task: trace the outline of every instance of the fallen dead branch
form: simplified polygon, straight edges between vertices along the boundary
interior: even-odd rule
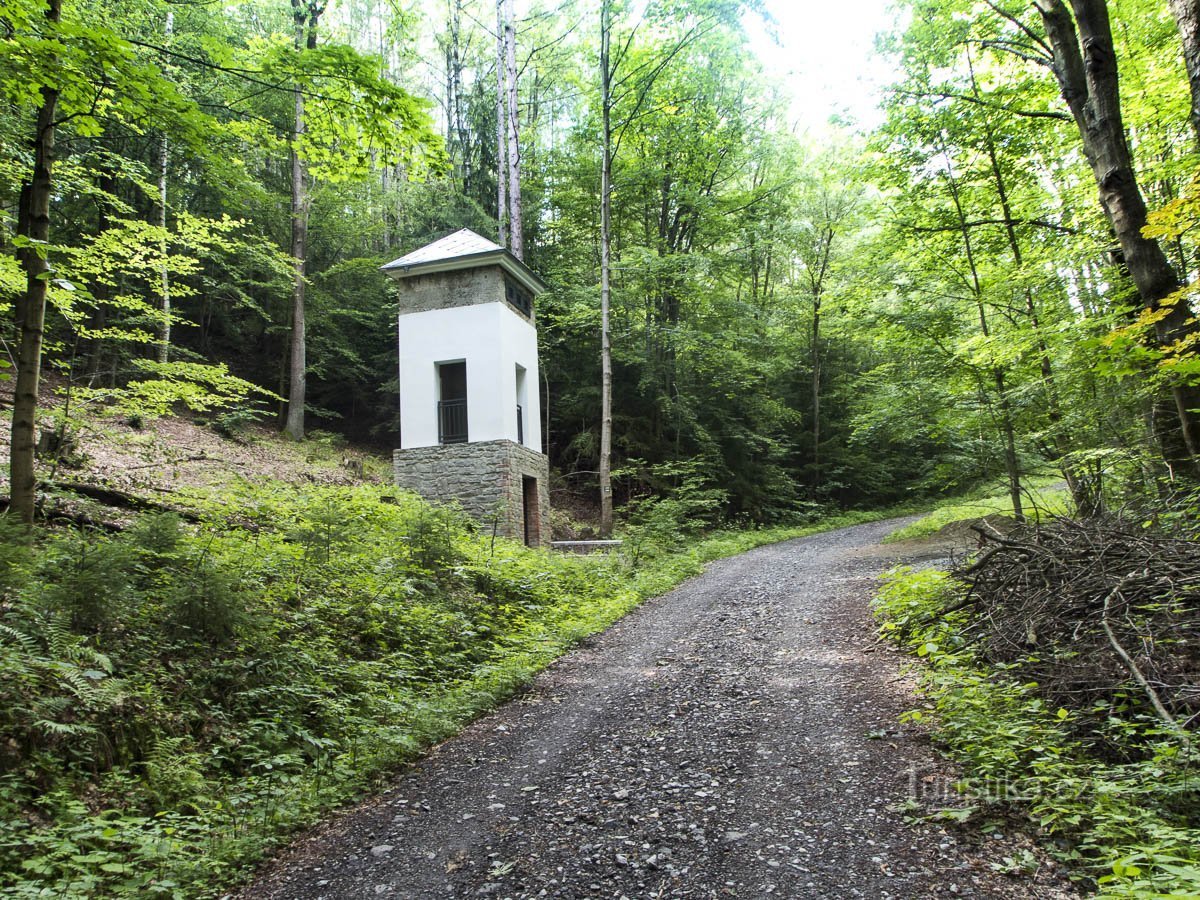
[[[173,513],[188,521],[197,522],[201,519],[197,514],[189,510],[107,486],[80,482],[67,482],[55,481],[42,483],[44,487],[56,491],[65,492],[89,498],[111,507],[136,511],[165,512]]]
[[[966,636],[990,664],[1007,667],[1024,680],[1037,682],[1039,692],[1053,702],[1107,716],[1115,708],[1152,713],[1187,743],[1187,725],[1200,717],[1200,543],[1166,536],[1136,524],[1117,520],[1080,522],[1061,520],[1042,527],[1017,529],[1007,535],[986,527],[977,528],[982,544],[979,555],[954,573],[968,588],[961,605],[972,610]]]

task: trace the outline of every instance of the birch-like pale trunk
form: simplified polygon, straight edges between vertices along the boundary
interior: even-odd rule
[[[461,39],[461,16],[462,4],[461,0],[450,0],[449,9],[449,24],[450,28],[447,65],[449,88],[448,117],[450,121],[449,130],[458,149],[461,183],[464,192],[468,192],[473,179],[469,141],[469,135],[463,103],[462,74],[463,67]]]
[[[821,464],[820,444],[821,438],[821,402],[822,362],[820,340],[822,289],[821,284],[813,284],[813,315],[810,339],[812,372],[811,378],[812,420],[812,463],[813,467],[812,484],[812,495],[814,499],[818,496],[821,486],[820,468]]]
[[[496,0],[497,20],[496,48],[496,124],[497,158],[496,168],[497,182],[497,212],[498,244],[503,247],[508,247],[508,231],[507,227],[508,205],[507,187],[508,169],[508,145],[506,116],[507,104],[507,71],[504,34],[505,30],[505,17],[504,0]]]
[[[1181,36],[1186,73],[1189,81],[1191,101],[1190,118],[1196,140],[1200,145],[1200,0],[1168,0],[1168,5],[1174,17]]]
[[[507,161],[508,171],[507,186],[509,209],[508,226],[511,252],[519,259],[524,260],[520,166],[518,87],[515,46],[515,17],[513,0],[502,0],[505,12],[504,35],[506,83],[507,129]]]
[[[841,207],[841,201],[834,202],[822,189],[820,204],[823,220],[816,245],[817,255],[805,266],[813,301],[813,313],[810,336],[812,423],[811,427],[812,447],[812,472],[811,495],[815,500],[822,488],[820,443],[822,438],[821,419],[823,358],[821,352],[821,325],[822,305],[835,235],[833,221],[841,217],[842,212],[835,212],[836,208]]]
[[[611,475],[612,413],[612,370],[610,320],[612,147],[610,46],[611,16],[610,0],[601,0],[601,39],[600,58],[602,125],[601,214],[600,228],[601,262],[601,426],[599,460],[599,480],[601,513],[600,530],[602,539],[611,536],[613,525],[613,503]]]
[[[293,440],[303,440],[305,433],[306,372],[305,278],[308,223],[310,205],[307,168],[299,146],[306,132],[304,92],[298,83],[293,91],[294,112],[290,154],[291,172],[291,240],[290,251],[293,262],[292,319],[289,370],[288,405],[284,431]],[[306,47],[313,48],[316,43],[317,11],[305,6],[302,0],[292,0],[295,32],[295,48],[298,54]]]
[[[16,319],[19,335],[10,445],[10,508],[27,525],[32,525],[35,513],[36,483],[35,461],[37,408],[50,266],[44,254],[50,233],[50,205],[53,192],[53,166],[55,158],[56,113],[60,92],[52,84],[41,88],[41,105],[38,111],[32,143],[33,167],[29,180],[22,186],[18,216],[18,233],[34,244],[17,251],[26,276],[26,289],[16,302]],[[61,0],[47,0],[45,18],[52,32],[61,20]]]
[[[169,268],[167,261],[168,244],[166,235],[167,221],[168,173],[170,145],[168,137],[165,130],[160,139],[159,148],[158,199],[158,224],[162,232],[160,249],[163,259],[160,274],[160,310],[162,314],[157,352],[157,361],[164,364],[168,362],[171,342],[171,302]],[[165,42],[169,45],[174,29],[174,20],[173,11],[167,10],[164,31]]]

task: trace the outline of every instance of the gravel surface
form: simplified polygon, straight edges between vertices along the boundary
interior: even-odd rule
[[[914,704],[911,681],[902,675],[903,657],[876,641],[867,605],[881,571],[920,552],[910,545],[881,546],[877,543],[897,522],[860,526],[755,550],[711,565],[705,574],[646,604],[545,671],[524,694],[439,747],[383,795],[308,834],[262,871],[241,898],[497,897],[619,898],[676,897],[1074,897],[1055,869],[1020,835],[983,837],[974,831],[910,822],[895,807],[914,796],[925,801],[952,777],[921,732],[897,725],[897,715]],[[1006,859],[1034,860],[1020,876],[1001,874]]]

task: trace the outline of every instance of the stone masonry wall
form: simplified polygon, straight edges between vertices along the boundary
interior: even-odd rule
[[[426,311],[505,301],[505,286],[503,270],[497,265],[487,265],[478,268],[409,276],[398,280],[399,290],[399,311],[401,315]],[[509,303],[509,307],[528,320],[533,320]]]
[[[537,479],[539,536],[536,545],[548,546],[551,538],[549,516],[548,460],[545,455],[508,440],[497,440],[394,450],[394,471],[396,484],[435,502],[456,502],[486,529],[496,528],[498,534],[518,540],[524,539],[523,476]]]

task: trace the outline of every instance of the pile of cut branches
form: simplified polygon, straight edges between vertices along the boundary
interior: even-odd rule
[[[965,632],[984,660],[1035,683],[1046,701],[1085,712],[1078,725],[1098,739],[1102,724],[1110,724],[1114,716],[1153,716],[1187,744],[1200,722],[1200,543],[1151,532],[1140,524],[1114,520],[1080,522],[1064,519],[1034,528],[1021,528],[1004,535],[984,523],[976,527],[981,537],[981,553],[953,574],[968,586],[963,604],[971,613]]]

